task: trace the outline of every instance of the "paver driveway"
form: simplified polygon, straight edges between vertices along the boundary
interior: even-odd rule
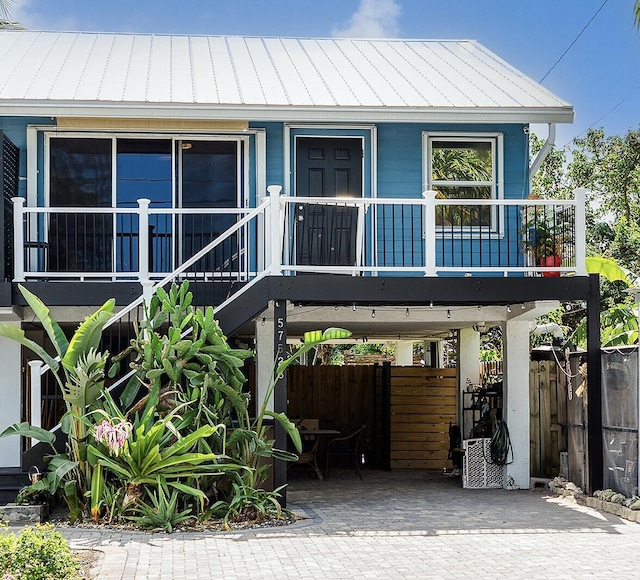
[[[285,528],[239,532],[171,535],[63,530],[75,547],[97,547],[106,552],[99,579],[201,579],[324,578],[335,579],[386,578],[528,578],[640,578],[640,525],[575,505],[571,500],[552,497],[542,491],[462,490],[458,479],[418,472],[365,472],[365,482],[356,479],[353,472],[343,471],[322,482],[303,474],[291,481],[288,496],[289,506],[310,516],[307,521]]]

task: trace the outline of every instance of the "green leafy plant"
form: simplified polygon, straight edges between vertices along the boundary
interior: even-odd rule
[[[190,520],[195,519],[190,508],[179,511],[178,506],[178,491],[174,489],[170,491],[166,482],[163,478],[158,477],[157,482],[157,492],[149,491],[148,494],[152,505],[141,503],[134,508],[134,511],[137,515],[126,516],[126,519],[135,522],[145,529],[152,531],[164,531],[171,533],[175,527]]]
[[[209,511],[210,514],[223,516],[224,525],[227,530],[231,529],[231,523],[236,521],[260,523],[270,516],[280,519],[285,515],[292,515],[289,511],[282,508],[278,499],[283,486],[271,491],[249,487],[240,480],[232,482],[232,490],[229,501],[219,501],[214,504]]]
[[[284,450],[274,448],[274,441],[268,437],[269,426],[264,420],[268,417],[282,426],[294,445],[299,454],[302,449],[300,434],[295,425],[288,419],[284,413],[277,413],[269,410],[268,406],[280,378],[289,366],[310,350],[327,341],[348,338],[352,332],[339,328],[329,328],[323,331],[317,330],[304,333],[303,345],[293,354],[274,366],[268,387],[256,418],[252,421],[249,417],[246,407],[241,428],[235,430],[229,440],[229,445],[235,447],[243,461],[251,470],[245,479],[244,483],[248,489],[258,489],[266,477],[268,465],[260,465],[262,458],[269,457],[287,461],[297,461],[297,456]]]
[[[47,477],[48,483],[57,485],[63,489],[73,519],[79,516],[82,508],[84,495],[92,476],[91,466],[86,460],[87,428],[83,417],[90,405],[94,404],[104,387],[104,368],[109,353],[98,353],[98,348],[104,326],[112,316],[115,300],[110,300],[81,323],[69,341],[45,304],[36,296],[19,284],[19,290],[47,333],[57,353],[57,358],[50,356],[42,346],[27,338],[23,330],[14,326],[0,324],[0,336],[14,340],[30,349],[49,366],[61,390],[66,407],[66,413],[62,422],[63,431],[68,435],[68,454],[57,454],[55,469],[60,473],[64,471],[63,477]],[[31,437],[48,443],[53,447],[52,435],[37,427],[23,423],[9,426],[0,436],[15,434]],[[73,481],[73,485],[66,484]]]
[[[180,481],[193,480],[203,476],[219,477],[230,471],[235,471],[243,467],[229,461],[226,457],[212,452],[204,453],[193,451],[199,441],[210,437],[219,429],[224,429],[223,425],[214,426],[204,425],[183,436],[174,423],[178,417],[179,406],[162,418],[158,418],[157,407],[159,400],[159,384],[155,384],[148,398],[143,413],[135,418],[130,434],[116,453],[102,442],[88,445],[88,460],[94,467],[91,489],[91,513],[94,520],[99,519],[106,480],[104,469],[117,481],[125,492],[124,503],[142,495],[146,486],[156,484],[159,478],[182,493],[197,498],[203,510],[206,497],[203,490]],[[95,415],[103,417],[116,417],[121,421],[127,420],[107,391],[104,404],[110,409],[111,416],[104,411],[96,411]]]
[[[25,528],[17,534],[0,531],[0,573],[8,577],[21,578],[32,580],[79,580],[78,563],[74,558],[65,539],[49,524],[37,525]]]

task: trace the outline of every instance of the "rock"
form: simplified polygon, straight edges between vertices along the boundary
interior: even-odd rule
[[[46,505],[20,505],[13,503],[3,505],[0,505],[0,521],[4,521],[10,524],[43,523],[47,515]]]

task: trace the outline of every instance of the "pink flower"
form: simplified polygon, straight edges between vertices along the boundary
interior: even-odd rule
[[[110,452],[117,457],[119,455],[131,433],[133,427],[130,422],[121,420],[114,424],[114,420],[104,419],[101,423],[96,426],[95,433],[96,440],[106,445]]]

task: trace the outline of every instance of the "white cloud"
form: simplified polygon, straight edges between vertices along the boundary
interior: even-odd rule
[[[335,37],[366,38],[385,38],[398,36],[400,27],[398,21],[401,10],[401,6],[394,0],[361,0],[358,8],[345,27],[334,27],[332,34]]]
[[[73,17],[52,18],[49,16],[45,16],[32,8],[31,4],[31,0],[12,0],[13,7],[12,12],[12,20],[20,23],[26,30],[79,30],[78,23]]]

